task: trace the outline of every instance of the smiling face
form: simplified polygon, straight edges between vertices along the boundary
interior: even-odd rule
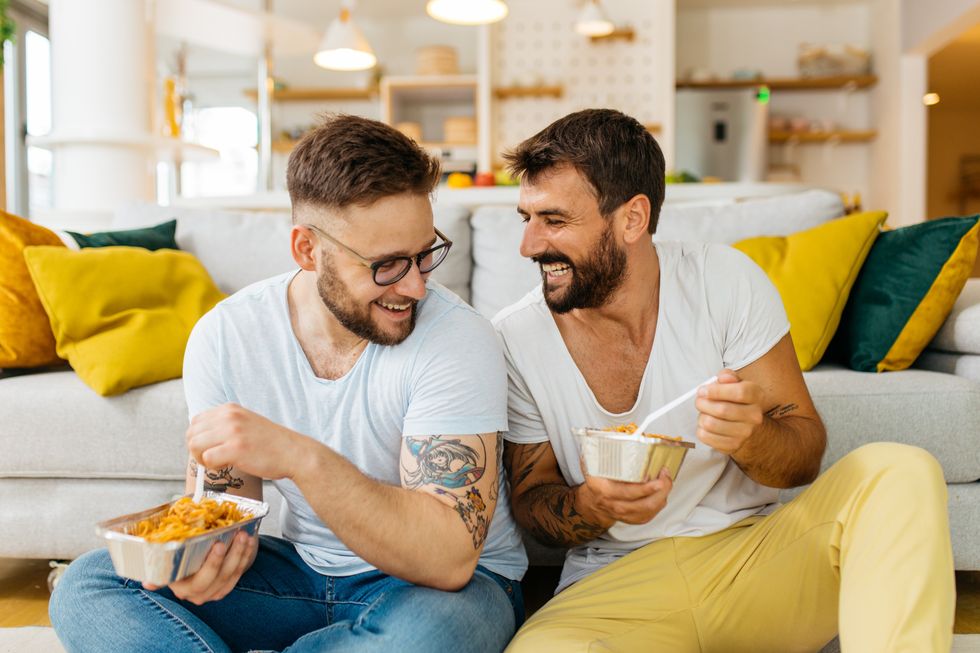
[[[575,309],[596,308],[603,306],[626,278],[627,257],[624,247],[616,242],[614,231],[614,216],[602,217],[594,192],[585,178],[574,168],[568,165],[561,165],[536,176],[533,183],[522,181],[518,209],[526,223],[520,253],[539,264],[542,276],[544,297],[551,311],[561,314]]]
[[[318,237],[317,289],[324,305],[347,330],[373,343],[384,345],[396,345],[411,335],[417,317],[418,303],[425,295],[427,274],[421,274],[414,262],[406,275],[396,283],[381,287],[374,282],[372,270],[352,254],[322,237]],[[345,208],[341,216],[330,219],[310,220],[332,236],[366,258],[375,261],[395,256],[412,256],[432,246],[436,240],[430,202],[426,195],[407,193],[383,198],[366,207],[352,206]]]

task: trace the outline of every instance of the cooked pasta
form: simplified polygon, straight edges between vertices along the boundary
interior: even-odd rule
[[[166,542],[186,539],[216,529],[231,525],[250,517],[244,512],[234,503],[229,501],[219,502],[213,499],[204,499],[198,504],[188,497],[184,497],[173,503],[163,517],[146,519],[137,523],[132,534],[152,542]]]
[[[636,423],[630,423],[626,424],[621,424],[601,429],[605,431],[631,434],[635,433],[638,427]],[[645,437],[657,438],[673,442],[679,442],[684,439],[681,437],[674,437],[661,434],[641,433]]]

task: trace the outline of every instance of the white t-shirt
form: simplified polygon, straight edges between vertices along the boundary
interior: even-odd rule
[[[400,485],[399,462],[402,436],[488,434],[506,429],[506,370],[498,341],[489,322],[441,285],[429,280],[426,297],[420,302],[415,330],[401,343],[394,346],[368,344],[350,371],[334,381],[316,377],[291,327],[286,291],[295,271],[253,284],[221,302],[197,323],[188,343],[184,361],[184,386],[190,416],[226,402],[235,402],[279,424],[319,440],[348,459],[365,474],[387,485]],[[355,554],[319,519],[294,483],[285,479],[274,483],[287,502],[281,521],[283,537],[293,542],[303,559],[322,574],[348,577],[374,568]],[[480,561],[487,568],[510,579],[521,579],[528,561],[509,509],[509,490],[501,473],[499,497]],[[400,537],[400,524],[391,523],[391,537]]]
[[[600,427],[642,421],[645,416],[726,368],[739,369],[762,357],[790,330],[780,296],[762,270],[744,254],[727,246],[696,243],[656,242],[660,268],[660,298],[656,334],[635,405],[622,415],[604,411],[575,364],[538,287],[515,304],[501,311],[493,321],[503,341],[509,376],[509,430],[503,435],[507,441],[524,444],[550,441],[565,480],[572,486],[584,483],[572,427]],[[666,508],[648,523],[640,525],[617,523],[596,540],[568,551],[559,590],[630,551],[663,537],[704,535],[716,532],[746,517],[770,509],[777,500],[777,490],[763,486],[748,478],[729,457],[696,440],[697,411],[692,400],[667,414],[648,430],[682,437],[697,444],[688,453],[676,480]]]

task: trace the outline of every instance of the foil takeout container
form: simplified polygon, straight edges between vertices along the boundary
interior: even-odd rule
[[[164,516],[174,501],[138,512],[120,516],[100,523],[96,527],[97,533],[106,540],[107,547],[116,572],[119,576],[156,585],[163,586],[191,575],[200,569],[212,545],[219,541],[228,545],[240,530],[253,536],[257,534],[260,522],[267,515],[269,508],[268,503],[234,495],[209,491],[204,493],[204,498],[235,503],[243,513],[249,515],[247,519],[225,527],[209,531],[186,539],[167,542],[151,542],[132,534],[139,521]]]
[[[676,479],[688,450],[695,447],[694,443],[686,441],[674,441],[634,434],[606,431],[594,428],[573,428],[572,432],[585,463],[586,470],[589,475],[630,482],[643,482],[646,478],[654,479],[665,466],[672,479]]]

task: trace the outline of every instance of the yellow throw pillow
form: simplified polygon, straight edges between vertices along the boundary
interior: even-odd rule
[[[0,368],[23,368],[43,366],[60,362],[55,349],[55,340],[46,314],[38,297],[23,258],[24,247],[32,245],[65,246],[54,232],[16,216],[0,211]]]
[[[851,289],[887,215],[881,211],[856,214],[833,220],[814,228],[784,237],[757,237],[738,242],[734,246],[750,257],[765,271],[780,293],[791,327],[791,334],[800,366],[804,370],[809,370],[819,362],[831,341],[838,326]]]
[[[199,261],[188,253],[166,249],[155,251],[132,247],[89,248],[76,251],[53,247],[29,247],[24,250],[24,258],[54,332],[58,354],[67,359],[81,379],[101,395],[119,394],[131,388],[181,376],[183,356],[187,340],[196,321],[224,297]]]

